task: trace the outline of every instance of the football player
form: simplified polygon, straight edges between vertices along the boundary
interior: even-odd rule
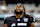
[[[34,24],[33,17],[32,17],[29,15],[25,14],[25,9],[23,5],[19,4],[16,6],[15,12],[16,16],[7,17],[4,21],[4,27],[34,27]]]

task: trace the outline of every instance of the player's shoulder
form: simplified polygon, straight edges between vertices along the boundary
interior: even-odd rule
[[[24,16],[29,18],[33,16],[26,14],[25,14],[26,15]]]
[[[9,16],[11,17],[7,17],[3,20],[10,20],[11,18],[11,20],[15,18],[15,16]]]

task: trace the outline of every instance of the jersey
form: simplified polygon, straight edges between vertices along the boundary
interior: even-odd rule
[[[7,24],[8,26],[9,27],[30,27],[30,25],[33,21],[33,17],[32,17],[28,15],[26,17],[25,15],[21,18],[16,18],[16,16],[12,16],[7,18],[4,20],[4,24]]]

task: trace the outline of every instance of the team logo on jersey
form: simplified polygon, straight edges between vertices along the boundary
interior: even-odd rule
[[[23,18],[24,22],[28,22],[28,18],[24,18],[24,20]]]

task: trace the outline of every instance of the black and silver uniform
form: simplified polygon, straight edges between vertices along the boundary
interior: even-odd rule
[[[33,21],[34,23],[33,19],[34,18],[28,15],[25,15],[21,18],[16,18],[16,16],[12,16],[7,18],[4,20],[4,24],[7,24],[8,26],[9,27],[30,27],[30,25]]]

